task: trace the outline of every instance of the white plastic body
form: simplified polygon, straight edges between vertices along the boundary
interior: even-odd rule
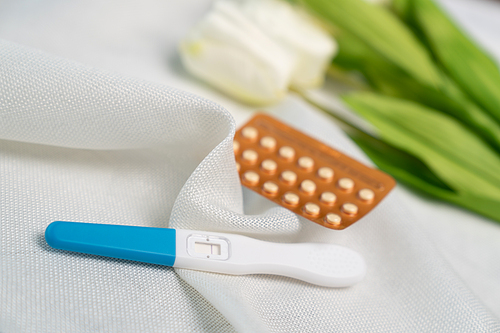
[[[258,274],[269,274],[286,276],[324,287],[348,287],[362,280],[366,272],[366,265],[362,257],[354,251],[339,245],[315,243],[275,243],[263,241],[239,235],[232,234],[176,229],[176,258],[173,267],[235,275]]]

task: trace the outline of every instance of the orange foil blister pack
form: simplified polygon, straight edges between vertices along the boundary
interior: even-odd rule
[[[395,181],[388,175],[378,170],[368,167],[353,159],[267,115],[258,114],[235,133],[234,148],[238,171],[243,185],[282,206],[314,222],[331,229],[341,230],[356,222],[370,212],[390,191],[395,185]]]

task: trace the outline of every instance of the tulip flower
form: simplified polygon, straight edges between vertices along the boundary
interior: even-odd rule
[[[307,88],[321,85],[325,71],[336,51],[336,42],[308,14],[286,2],[278,0],[253,0],[234,1],[220,0],[214,4],[212,9],[189,33],[181,44],[180,50],[182,61],[189,72],[226,93],[246,103],[261,105],[275,103],[284,97],[291,86],[298,88]]]

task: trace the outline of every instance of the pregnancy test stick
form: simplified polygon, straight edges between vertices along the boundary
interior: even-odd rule
[[[55,221],[46,228],[45,237],[48,244],[53,248],[91,254],[189,269],[234,275],[261,274],[282,275],[325,287],[348,287],[362,280],[366,271],[366,266],[362,257],[354,251],[339,245],[315,243],[276,243],[263,241],[235,234],[177,229],[69,222]]]

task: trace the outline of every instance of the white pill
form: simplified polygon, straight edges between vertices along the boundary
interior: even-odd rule
[[[342,189],[343,190],[349,191],[353,189],[354,187],[354,182],[352,179],[348,178],[340,178],[338,182],[338,187]]]
[[[257,152],[256,152],[253,150],[248,149],[248,150],[243,151],[242,156],[243,160],[244,160],[247,162],[252,164],[257,162],[258,156]]]
[[[358,197],[362,200],[368,202],[372,201],[374,199],[375,195],[375,193],[370,189],[368,189],[364,188],[366,189],[361,189],[358,193]]]
[[[358,208],[355,204],[349,203],[344,203],[341,208],[341,210],[345,213],[349,215],[356,215],[358,212]]]
[[[316,189],[316,185],[313,181],[309,180],[304,180],[300,185],[300,189],[304,192],[308,194],[310,194],[314,193]]]
[[[268,150],[274,150],[276,147],[277,142],[276,141],[273,137],[267,136],[263,137],[262,137],[260,141],[260,145],[264,148]]]
[[[278,193],[279,187],[278,185],[273,182],[269,181],[267,181],[263,184],[262,188],[264,192],[274,195]]]
[[[307,214],[312,215],[314,216],[319,215],[320,211],[320,207],[317,205],[313,203],[306,203],[305,207],[304,205],[304,210]]]
[[[285,182],[289,184],[294,184],[297,180],[297,175],[295,172],[287,170],[281,173],[281,179]]]
[[[282,200],[286,203],[290,205],[298,205],[300,199],[298,195],[292,192],[288,192],[284,194]]]
[[[250,185],[254,186],[255,185],[259,183],[260,177],[256,172],[250,171],[248,171],[243,174],[243,181]]]
[[[325,222],[334,226],[336,226],[340,225],[341,221],[341,217],[338,215],[333,213],[329,213],[325,216],[324,220]]]
[[[308,170],[312,169],[314,166],[314,161],[312,158],[305,156],[301,157],[300,157],[297,162],[298,166],[303,169]]]
[[[334,176],[334,170],[328,167],[322,167],[318,169],[318,176],[322,179],[326,181],[330,181],[332,180]]]
[[[276,172],[278,166],[276,162],[272,160],[268,159],[265,159],[261,164],[261,168],[266,172],[271,174]]]
[[[280,148],[278,153],[280,157],[281,157],[286,160],[292,160],[295,156],[295,150],[291,147],[288,146],[284,146]]]
[[[324,203],[328,205],[332,205],[336,202],[337,198],[337,197],[334,193],[330,192],[323,192],[320,197],[320,200]]]
[[[257,139],[258,135],[258,130],[255,128],[250,126],[246,126],[248,127],[243,128],[241,132],[242,137],[248,140],[253,141]]]

